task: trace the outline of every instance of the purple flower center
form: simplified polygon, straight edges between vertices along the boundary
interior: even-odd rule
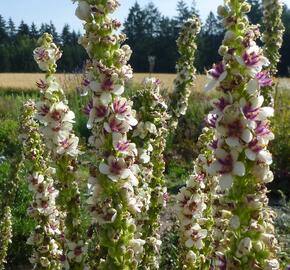
[[[38,113],[42,116],[46,116],[47,115],[49,111],[49,107],[46,105],[42,105],[40,109],[40,113]]]
[[[115,119],[113,119],[110,123],[109,125],[113,133],[114,132],[121,132],[123,128],[122,126],[122,122],[119,122]]]
[[[117,144],[117,148],[120,152],[124,152],[128,150],[129,146],[130,145],[128,141],[122,141],[124,142],[120,142]]]
[[[272,86],[273,81],[272,80],[268,71],[261,71],[263,72],[259,72],[256,76],[256,80],[257,79],[260,86],[261,87]]]
[[[216,124],[218,117],[217,115],[209,115],[206,120],[207,123],[209,127],[215,128],[216,126]]]
[[[74,250],[74,255],[76,256],[80,256],[82,253],[82,247],[81,246],[77,246]]]
[[[218,147],[218,140],[213,140],[210,146],[214,149],[217,149]]]
[[[220,97],[222,98],[219,98],[217,102],[214,103],[215,106],[221,111],[223,111],[226,106],[230,104],[228,101],[226,101],[224,97]]]
[[[37,60],[40,61],[47,61],[49,59],[49,55],[47,51],[45,49],[39,48],[41,49],[37,50],[36,54],[37,56]]]
[[[257,135],[258,136],[264,136],[269,134],[270,133],[269,124],[268,122],[257,121],[256,124],[257,122],[257,127],[255,128],[255,132]]]
[[[113,89],[113,81],[109,80],[111,79],[106,79],[102,84],[102,89],[106,91],[112,91]]]
[[[220,64],[215,64],[212,69],[211,68],[208,72],[213,78],[217,80],[225,70],[225,67],[223,63],[218,63]]]
[[[87,79],[83,79],[81,84],[83,85],[81,86],[88,87],[90,83],[91,82]]]
[[[243,109],[243,110],[245,117],[251,120],[255,119],[259,113],[259,109],[257,108],[252,108],[251,105],[248,104],[244,106]]]
[[[62,120],[61,119],[61,112],[60,111],[54,110],[51,114],[51,118],[56,121]]]
[[[116,175],[120,175],[122,170],[122,168],[118,162],[118,161],[115,160],[111,162],[110,171],[112,173]]]
[[[227,155],[226,157],[222,159],[218,159],[219,163],[222,165],[222,169],[218,173],[225,174],[232,172],[233,166],[233,160],[231,155]]]
[[[248,145],[248,146],[253,152],[258,153],[263,149],[263,146],[259,145],[259,141],[256,139],[252,140]]]
[[[47,85],[48,86],[46,82],[42,80],[38,81],[40,82],[36,82],[37,87],[42,90],[46,89]]]
[[[93,102],[91,101],[84,107],[83,112],[87,115],[89,115],[93,107]]]
[[[231,137],[240,137],[240,134],[241,136],[243,130],[243,126],[240,120],[238,119],[233,122],[227,125],[228,131],[228,136]]]
[[[260,60],[260,55],[255,52],[251,52],[250,54],[246,53],[244,53],[243,58],[244,61],[247,66],[255,66]]]
[[[121,102],[120,100],[116,100],[113,104],[114,112],[118,114],[124,114],[128,109],[126,102],[126,101],[122,103]]]
[[[97,116],[101,118],[106,116],[108,109],[107,107],[103,105],[98,105],[100,106],[95,107],[96,113]]]

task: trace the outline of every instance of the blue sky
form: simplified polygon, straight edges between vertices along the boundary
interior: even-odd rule
[[[1,0],[0,7],[0,13],[6,20],[10,17],[18,24],[22,19],[26,22],[30,24],[34,22],[39,26],[42,22],[47,23],[51,20],[56,26],[58,31],[60,31],[65,23],[69,23],[74,30],[82,30],[82,24],[74,15],[75,5],[69,0]],[[162,14],[169,16],[174,16],[176,13],[176,5],[179,0],[153,0],[152,2],[158,7]],[[216,11],[217,6],[224,2],[221,0],[197,0],[197,6],[200,11],[202,19],[204,20],[210,11]],[[136,0],[120,0],[121,6],[115,16],[122,21],[127,17],[129,8],[133,5]],[[137,0],[141,5],[145,5],[151,1],[149,0]],[[290,0],[283,1],[290,7]],[[191,0],[184,0],[189,4],[193,1]]]

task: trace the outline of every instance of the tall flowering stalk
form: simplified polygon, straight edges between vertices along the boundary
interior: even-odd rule
[[[125,81],[132,77],[132,68],[127,64],[132,52],[128,45],[121,46],[126,36],[114,32],[122,25],[118,21],[110,18],[110,14],[114,12],[119,5],[118,1],[114,0],[88,0],[79,2],[76,11],[76,15],[85,22],[85,35],[80,39],[80,43],[84,46],[91,60],[87,63],[86,75],[82,85],[85,92],[90,91],[93,100],[86,109],[89,116],[88,126],[92,131],[92,135],[89,141],[95,152],[94,159],[90,171],[90,195],[88,202],[92,223],[96,226],[97,242],[91,242],[98,254],[93,258],[96,262],[95,269],[136,269],[139,261],[142,257],[144,241],[134,234],[136,230],[135,215],[140,212],[142,207],[142,200],[138,195],[138,166],[135,162],[137,154],[136,146],[127,139],[127,134],[137,123],[131,101],[123,97]]]
[[[8,249],[12,239],[12,217],[11,210],[10,206],[6,206],[3,211],[3,216],[0,223],[0,270],[4,270],[5,268],[6,260]]]
[[[29,209],[28,210],[28,214],[35,220],[37,224],[30,236],[27,243],[33,247],[33,252],[30,261],[33,265],[33,269],[49,270],[62,269],[61,256],[62,258],[62,251],[60,243],[61,234],[60,227],[60,213],[57,208],[56,203],[56,199],[58,195],[58,191],[55,187],[53,177],[55,173],[55,169],[49,167],[49,156],[43,143],[43,138],[39,131],[39,125],[34,119],[37,110],[34,102],[30,100],[25,103],[22,115],[22,136],[25,160],[30,161],[30,165],[29,188],[33,194],[33,200]]]
[[[262,40],[264,44],[264,49],[265,55],[269,60],[270,63],[268,67],[268,70],[272,76],[276,75],[278,71],[277,66],[280,60],[281,56],[279,52],[282,46],[283,40],[283,36],[285,29],[282,21],[283,5],[282,1],[278,0],[262,0],[263,10],[263,21],[264,31],[262,36]],[[273,104],[273,98],[275,86],[274,82],[273,84],[268,86],[263,90],[263,94],[266,100],[269,104]]]
[[[171,116],[170,125],[171,128],[175,129],[178,124],[178,119],[186,113],[188,105],[188,100],[192,90],[194,83],[196,70],[194,66],[195,56],[197,47],[196,44],[196,38],[200,31],[201,27],[201,23],[198,17],[194,16],[187,20],[184,25],[180,33],[179,37],[177,41],[178,50],[180,54],[180,57],[176,65],[177,76],[174,82],[174,87],[169,108],[169,112]]]
[[[198,144],[200,147],[200,153],[194,164],[194,171],[186,183],[186,186],[181,188],[177,196],[177,214],[180,224],[180,244],[182,248],[181,257],[182,269],[189,269],[193,270],[202,269],[210,269],[210,257],[213,251],[213,242],[212,227],[214,222],[213,217],[212,203],[213,203],[216,184],[215,178],[208,174],[207,170],[213,158],[213,152],[210,145],[214,144],[213,137],[214,133],[212,129],[204,128],[202,135],[199,137]]]
[[[160,225],[160,213],[166,202],[166,192],[164,175],[165,165],[163,154],[165,148],[167,133],[167,124],[168,116],[166,111],[167,106],[160,94],[159,84],[159,80],[152,78],[146,78],[143,83],[142,88],[133,98],[134,103],[134,107],[138,111],[137,116],[139,123],[134,131],[132,140],[138,148],[138,159],[140,170],[140,179],[139,188],[140,196],[143,197],[143,206],[138,223],[140,230],[141,236],[146,242],[144,246],[144,255],[142,259],[142,263],[140,269],[159,269],[159,256],[161,241],[159,233]]]
[[[264,69],[269,65],[269,61],[255,42],[259,35],[258,27],[249,24],[246,13],[250,11],[251,6],[244,0],[225,0],[225,5],[218,8],[218,14],[224,18],[224,24],[227,30],[224,40],[219,52],[223,57],[223,61],[215,66],[208,72],[211,80],[207,86],[207,90],[215,86],[218,91],[222,92],[222,97],[213,102],[213,124],[215,128],[215,136],[216,142],[214,152],[215,159],[209,167],[208,172],[212,175],[217,176],[219,180],[219,188],[223,195],[223,202],[227,209],[229,224],[224,233],[220,250],[217,252],[214,264],[217,269],[279,269],[279,264],[276,258],[277,246],[277,241],[274,235],[273,218],[273,212],[269,209],[266,184],[274,179],[269,167],[272,161],[271,155],[267,149],[268,142],[274,138],[268,118],[273,116],[273,109],[269,107],[263,107],[264,98],[261,94],[264,87],[269,85],[272,81],[268,74]]]
[[[279,52],[282,46],[283,40],[283,36],[285,29],[282,21],[283,5],[282,0],[262,0],[263,10],[263,21],[264,31],[262,36],[262,40],[264,43],[264,50],[265,56],[269,59],[270,65],[269,63],[268,69],[271,73],[271,75],[276,75],[277,71],[277,66],[280,60],[281,56]]]
[[[42,124],[41,131],[44,137],[47,148],[50,150],[57,169],[56,172],[60,192],[58,200],[61,210],[65,214],[64,253],[62,261],[66,269],[84,269],[85,257],[87,247],[84,238],[84,233],[81,226],[81,206],[79,186],[77,172],[77,158],[79,153],[78,146],[79,138],[73,133],[73,126],[75,115],[70,109],[64,93],[57,81],[54,75],[56,71],[56,62],[61,56],[61,51],[54,43],[51,35],[45,33],[39,40],[39,46],[34,51],[34,58],[41,70],[46,71],[46,75],[45,80],[42,80],[37,83],[41,93],[41,101],[37,103],[37,118]]]

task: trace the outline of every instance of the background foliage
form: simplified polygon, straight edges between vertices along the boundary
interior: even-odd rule
[[[155,72],[162,73],[175,73],[175,65],[178,55],[176,47],[176,42],[182,23],[193,14],[199,14],[194,1],[190,7],[182,0],[177,3],[177,16],[170,18],[162,15],[156,6],[151,2],[142,8],[137,2],[130,8],[129,13],[124,23],[123,32],[127,34],[128,38],[127,43],[133,48],[134,53],[130,63],[136,72],[144,72],[149,70],[148,56],[153,54],[156,58]],[[64,52],[63,56],[59,63],[58,68],[59,72],[75,72],[81,70],[86,58],[86,54],[83,48],[77,42],[80,34],[70,29],[70,25],[65,25],[61,33],[57,33],[54,23],[44,24],[38,29],[35,24],[29,25],[22,21],[17,27],[11,18],[6,22],[0,14],[0,72],[34,72],[38,71],[37,67],[32,58],[32,51],[36,46],[36,39],[45,32],[51,33]],[[211,67],[213,62],[217,62],[219,58],[218,49],[223,37],[224,33],[223,27],[218,18],[214,13],[210,12],[202,27],[202,29],[197,41],[199,49],[195,64],[199,73],[203,73],[205,69]],[[290,9],[285,5],[282,19],[286,29],[283,46],[281,50],[282,56],[282,60],[279,66],[279,76],[285,76],[289,74],[288,69],[290,66]],[[263,25],[262,20],[261,0],[250,0],[253,9],[249,15],[250,19],[253,23]]]

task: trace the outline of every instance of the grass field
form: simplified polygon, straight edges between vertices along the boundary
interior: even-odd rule
[[[44,73],[0,73],[0,88],[8,88],[15,89],[28,90],[37,89],[35,82],[44,77]],[[65,90],[72,90],[76,88],[81,83],[82,74],[57,74],[57,78]],[[171,90],[175,76],[175,74],[170,74],[156,73],[151,75],[152,76],[160,79],[162,83],[162,88],[165,89]],[[202,90],[204,86],[207,81],[207,77],[204,75],[197,75],[195,83],[195,90]],[[134,77],[130,83],[140,83],[146,77],[151,76],[147,73],[135,73]],[[279,78],[279,84],[280,88],[286,89],[290,89],[290,78]]]

